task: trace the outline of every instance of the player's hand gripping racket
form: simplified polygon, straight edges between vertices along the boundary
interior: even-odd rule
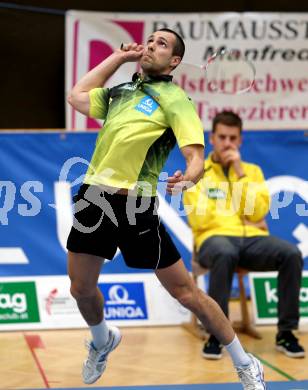
[[[239,50],[232,50],[222,49],[208,58],[205,64],[199,65],[183,62],[184,65],[196,67],[200,69],[204,76],[208,85],[208,91],[215,92],[226,94],[241,94],[249,91],[254,84],[256,72],[254,65],[242,55]]]

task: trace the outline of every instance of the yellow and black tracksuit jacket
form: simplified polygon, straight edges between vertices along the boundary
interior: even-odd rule
[[[212,160],[211,153],[205,163],[205,172],[203,178],[199,181],[197,185],[186,191],[183,196],[183,200],[189,223],[192,229],[196,248],[198,250],[205,239],[215,235],[236,236],[240,236],[249,237],[269,234],[267,230],[262,229],[254,225],[265,217],[269,210],[270,202],[270,196],[261,168],[257,165],[244,162],[242,164],[245,176],[239,179],[231,165],[227,176],[226,176],[221,165]]]

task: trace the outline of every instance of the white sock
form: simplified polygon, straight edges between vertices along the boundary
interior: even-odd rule
[[[107,343],[109,339],[109,329],[106,323],[105,319],[103,319],[99,324],[92,326],[89,327],[92,335],[94,347],[98,350],[105,346]]]
[[[235,334],[235,337],[231,343],[225,346],[230,355],[232,360],[235,367],[240,366],[245,366],[250,364],[251,363],[251,359],[250,358],[244,350],[237,336]]]

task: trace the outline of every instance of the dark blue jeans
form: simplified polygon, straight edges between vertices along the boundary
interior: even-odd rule
[[[301,281],[303,262],[302,255],[295,245],[273,236],[238,237],[230,236],[220,236],[216,235],[206,239],[201,246],[198,255],[198,260],[200,264],[210,270],[208,294],[218,303],[228,317],[228,304],[234,271],[237,266],[253,271],[278,271],[278,330],[288,330],[297,329],[299,320],[299,294]]]

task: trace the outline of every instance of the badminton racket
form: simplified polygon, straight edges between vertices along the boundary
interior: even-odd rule
[[[240,50],[234,49],[233,50],[221,49],[209,57],[208,57],[204,65],[198,65],[186,62],[181,63],[186,66],[186,73],[190,71],[187,67],[194,67],[199,69],[206,80],[208,87],[207,89],[212,92],[227,94],[241,94],[249,91],[253,86],[255,80],[256,72],[255,67],[251,61],[247,60]]]

